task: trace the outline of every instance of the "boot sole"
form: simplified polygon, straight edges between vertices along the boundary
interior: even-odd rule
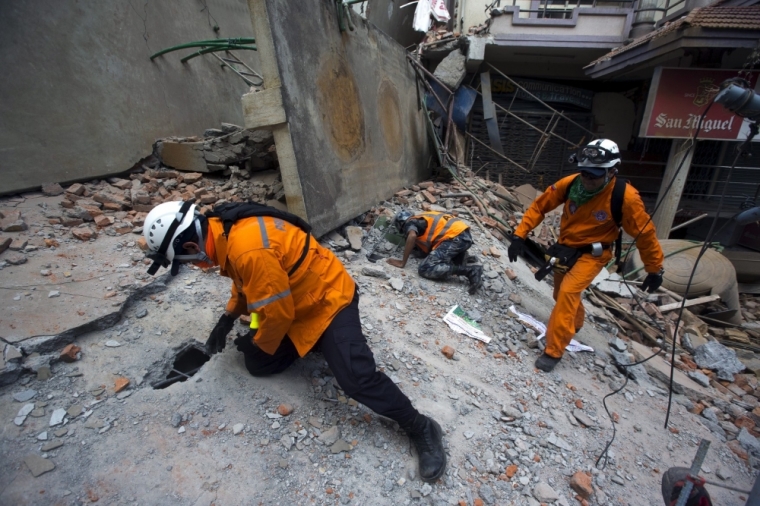
[[[447,456],[444,448],[443,453],[444,460],[443,465],[439,473],[432,477],[428,478],[424,478],[420,476],[421,481],[429,483],[433,483],[442,477],[445,472],[447,465]],[[438,423],[431,418],[430,419],[440,433],[443,438],[443,433],[442,429]]]

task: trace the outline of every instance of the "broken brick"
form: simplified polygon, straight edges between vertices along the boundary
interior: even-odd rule
[[[185,183],[189,184],[193,184],[199,181],[203,176],[201,173],[193,172],[189,172],[191,173],[184,173],[183,175],[183,179]]]
[[[497,248],[493,246],[490,247],[490,252],[492,256],[496,258],[500,258],[501,256],[501,251]]]
[[[133,231],[133,227],[130,223],[124,222],[120,222],[113,225],[114,229],[118,234],[123,235]]]
[[[278,413],[282,416],[287,416],[293,412],[293,406],[289,404],[284,403],[279,405],[277,409]]]
[[[590,476],[584,472],[578,470],[570,479],[570,486],[582,499],[588,499],[593,493],[593,489]]]
[[[517,276],[515,272],[511,269],[510,268],[506,268],[505,271],[505,273],[507,277],[509,280],[513,280],[517,278]]]
[[[518,469],[517,465],[512,464],[512,465],[507,466],[505,473],[506,477],[511,479],[516,473]]]
[[[746,451],[741,445],[738,440],[735,439],[728,442],[727,445],[736,456],[743,460],[748,461],[748,455]]]
[[[123,390],[130,384],[130,380],[128,378],[119,376],[114,382],[114,392],[117,393],[121,392]]]
[[[71,230],[71,234],[77,239],[83,241],[87,241],[97,237],[97,233],[88,227],[79,227]]]
[[[754,421],[750,418],[746,416],[738,416],[734,422],[734,425],[739,428],[745,428],[748,430],[754,429],[756,425]]]
[[[64,191],[67,193],[79,196],[83,195],[85,191],[85,187],[81,184],[80,183],[76,183],[71,185]]]
[[[441,353],[449,359],[453,359],[453,357],[455,353],[455,349],[447,345],[441,349]]]
[[[431,193],[426,190],[424,190],[421,192],[423,196],[429,203],[434,204],[437,202],[437,198],[432,195]]]
[[[69,363],[74,362],[78,359],[78,355],[82,349],[72,343],[67,345],[60,353],[60,359],[65,362]]]
[[[26,230],[28,227],[21,216],[21,213],[18,211],[11,211],[6,214],[4,218],[0,222],[0,230],[7,232],[13,232]]]
[[[103,228],[111,225],[112,223],[113,218],[101,214],[101,215],[96,216],[94,219],[95,224],[100,228]]]

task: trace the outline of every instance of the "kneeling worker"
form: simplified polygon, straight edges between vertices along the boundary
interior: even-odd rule
[[[466,276],[469,282],[469,293],[473,295],[482,284],[483,267],[479,265],[466,265],[467,251],[474,243],[468,226],[463,221],[448,214],[431,211],[416,215],[407,210],[401,210],[394,219],[395,226],[406,238],[405,246],[402,259],[387,259],[389,264],[399,268],[404,268],[411,253],[416,246],[427,256],[419,266],[418,273],[421,277],[433,280],[445,279],[453,274]]]
[[[148,272],[153,275],[160,266],[170,267],[174,276],[183,262],[203,267],[219,266],[221,275],[232,278],[231,296],[225,310],[206,343],[209,353],[221,352],[226,344],[226,338],[240,314],[251,314],[251,333],[235,340],[238,350],[244,353],[245,366],[253,376],[265,376],[281,372],[317,345],[339,384],[346,394],[379,414],[395,420],[407,433],[417,448],[420,478],[431,483],[442,476],[446,466],[441,427],[437,422],[419,413],[405,395],[384,373],[377,371],[373,355],[362,333],[358,307],[359,295],[355,283],[338,259],[311,237],[309,224],[294,215],[254,203],[222,204],[203,217],[190,202],[168,202],[156,206],[145,219],[144,234],[154,261]]]
[[[617,144],[607,139],[598,139],[590,143],[575,155],[580,173],[567,176],[551,186],[531,204],[513,235],[508,252],[509,261],[514,262],[523,251],[527,234],[543,221],[545,214],[565,203],[560,225],[559,243],[549,248],[548,255],[560,259],[560,265],[554,265],[554,298],[556,302],[547,326],[545,351],[535,362],[536,369],[550,372],[562,358],[565,348],[584,323],[585,313],[581,300],[581,292],[586,289],[612,257],[612,245],[620,235],[620,226],[627,234],[634,237],[647,274],[641,288],[653,293],[662,283],[664,255],[656,236],[656,232],[638,192],[624,180],[616,180],[620,156]]]

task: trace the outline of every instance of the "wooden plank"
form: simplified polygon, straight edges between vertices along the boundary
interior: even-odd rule
[[[703,304],[715,301],[720,299],[720,295],[715,294],[691,299],[687,299],[683,307],[688,307],[696,305]],[[662,313],[680,308],[683,302],[674,302],[676,303],[667,304],[659,307],[660,312]]]

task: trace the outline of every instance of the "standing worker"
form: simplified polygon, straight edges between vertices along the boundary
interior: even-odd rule
[[[565,348],[584,323],[585,313],[581,300],[581,292],[586,289],[612,257],[612,245],[620,236],[620,226],[627,234],[634,237],[647,274],[641,288],[653,292],[662,285],[664,255],[657,239],[655,229],[637,191],[624,180],[616,178],[617,167],[621,162],[617,143],[607,139],[599,139],[591,142],[572,158],[577,161],[580,174],[574,174],[557,181],[532,203],[513,235],[508,252],[509,261],[514,262],[523,251],[528,233],[541,223],[547,213],[565,203],[561,219],[559,240],[546,254],[553,259],[555,305],[547,326],[545,351],[535,362],[535,367],[549,373],[562,358]]]
[[[404,268],[411,253],[415,246],[428,256],[418,266],[418,274],[424,278],[434,280],[444,279],[453,274],[466,276],[469,282],[469,293],[473,295],[482,284],[483,269],[481,265],[467,265],[467,250],[474,244],[469,227],[463,221],[448,214],[431,211],[416,215],[407,210],[402,210],[394,218],[395,227],[406,237],[403,259],[388,259],[386,263],[399,268]]]
[[[236,348],[244,354],[245,365],[252,376],[267,376],[281,372],[316,346],[321,350],[338,383],[347,395],[378,413],[397,421],[417,447],[420,479],[432,483],[442,476],[446,466],[441,427],[436,421],[419,413],[405,395],[384,373],[377,371],[373,355],[362,333],[358,307],[359,295],[354,281],[332,252],[322,247],[310,234],[310,226],[297,216],[255,203],[222,204],[203,217],[191,202],[168,202],[156,206],[145,219],[144,234],[154,261],[148,272],[153,275],[160,266],[171,267],[171,275],[176,275],[180,264],[191,263],[203,267],[219,266],[221,275],[232,278],[231,296],[225,310],[205,344],[210,354],[221,352],[226,344],[226,338],[240,314],[251,314],[251,332],[235,340]]]

